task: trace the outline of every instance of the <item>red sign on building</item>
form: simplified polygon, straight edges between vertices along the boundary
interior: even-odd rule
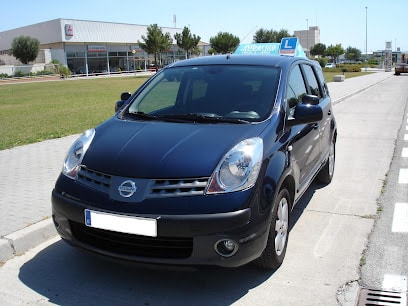
[[[65,35],[68,36],[74,36],[73,32],[73,28],[72,24],[65,24]]]

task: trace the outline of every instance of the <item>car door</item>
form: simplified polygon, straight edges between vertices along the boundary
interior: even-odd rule
[[[301,195],[303,189],[309,185],[309,183],[313,176],[313,172],[320,159],[319,129],[318,124],[314,123],[308,124],[295,125],[290,128],[291,142],[291,160],[294,171],[298,173],[298,191]],[[295,114],[296,105],[301,102],[304,96],[309,93],[307,88],[303,73],[300,64],[294,65],[289,73],[286,91],[287,117],[289,121]]]
[[[318,67],[308,64],[303,64],[302,67],[306,82],[309,95],[310,94],[319,97],[319,105],[323,111],[323,118],[318,124],[319,135],[320,151],[320,156],[319,161],[322,162],[327,158],[330,146],[331,140],[331,121],[333,117],[332,112],[331,100],[328,94],[328,90],[327,86],[324,81],[323,75]]]

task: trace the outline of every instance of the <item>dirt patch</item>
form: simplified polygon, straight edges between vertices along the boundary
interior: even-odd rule
[[[58,76],[44,76],[42,77],[30,77],[12,78],[8,78],[0,79],[0,85],[5,84],[23,83],[34,82],[54,81],[62,79]]]

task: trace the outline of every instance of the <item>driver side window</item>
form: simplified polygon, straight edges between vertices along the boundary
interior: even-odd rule
[[[298,103],[301,103],[303,96],[307,94],[306,88],[302,74],[299,65],[296,65],[290,73],[289,79],[286,92],[286,97],[287,109],[289,117],[293,117],[295,108]]]

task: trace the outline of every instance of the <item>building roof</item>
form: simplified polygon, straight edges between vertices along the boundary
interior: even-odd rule
[[[21,35],[33,37],[38,39],[42,45],[47,44],[62,43],[60,42],[71,43],[136,43],[142,40],[142,35],[146,35],[148,25],[142,25],[96,21],[69,19],[64,19],[60,18],[6,31],[0,33],[0,50],[7,50],[11,48],[11,44],[13,39]],[[172,37],[183,30],[179,28],[161,27],[164,33],[169,32]],[[70,32],[66,31],[69,27]]]

